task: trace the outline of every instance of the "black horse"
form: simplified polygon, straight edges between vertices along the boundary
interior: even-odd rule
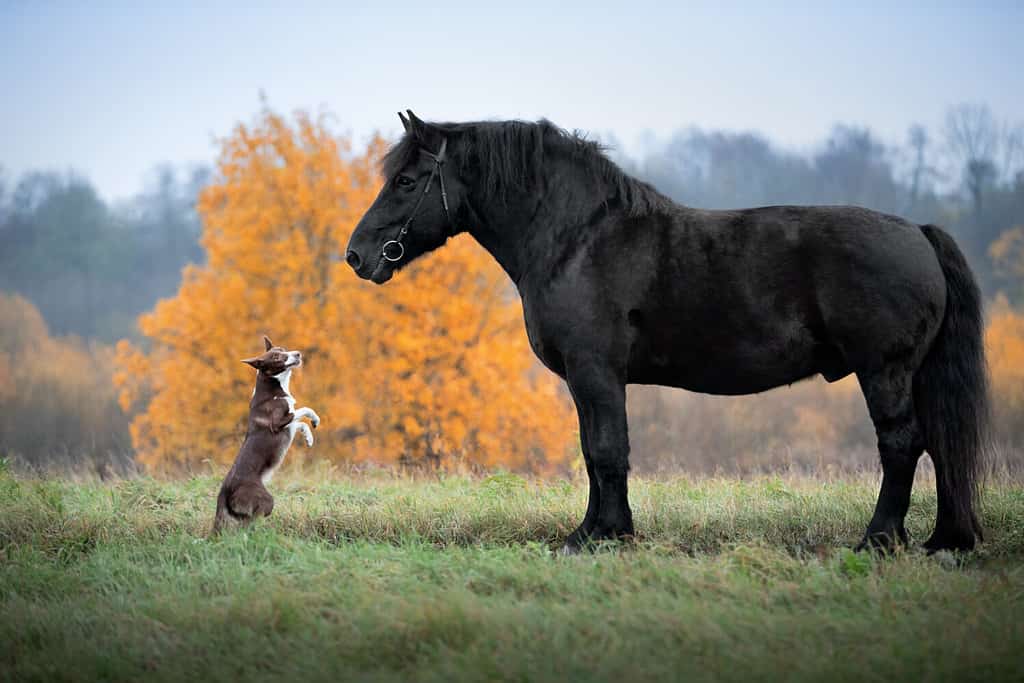
[[[346,260],[360,277],[384,284],[400,268],[465,229],[501,264],[519,290],[531,347],[546,366],[565,379],[576,405],[590,488],[586,517],[565,543],[566,552],[576,552],[589,541],[633,535],[634,527],[627,496],[628,453],[625,387],[628,383],[667,385],[710,394],[736,395],[760,392],[821,373],[829,382],[856,373],[876,429],[883,473],[880,496],[860,547],[908,542],[904,524],[917,462],[926,448],[936,466],[938,517],[926,549],[971,549],[982,534],[974,508],[985,445],[988,402],[980,293],[964,256],[943,230],[860,208],[782,206],[712,212],[679,205],[621,171],[595,144],[546,122],[425,123],[409,111],[402,140],[388,152],[382,168],[387,182],[351,237]]]

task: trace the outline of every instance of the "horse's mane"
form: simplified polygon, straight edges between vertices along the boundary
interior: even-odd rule
[[[510,191],[540,189],[555,171],[552,161],[559,158],[569,158],[571,171],[587,182],[587,187],[597,189],[586,197],[579,197],[576,201],[590,205],[576,207],[584,214],[599,204],[617,203],[631,216],[640,216],[671,207],[671,201],[656,191],[653,187],[626,174],[605,153],[605,148],[577,132],[570,132],[542,119],[538,122],[512,121],[431,124],[448,136],[448,155],[460,171],[471,169],[478,174],[478,187],[486,201],[504,202]],[[385,154],[382,166],[385,177],[390,178],[417,158],[421,144],[414,136],[408,133]]]

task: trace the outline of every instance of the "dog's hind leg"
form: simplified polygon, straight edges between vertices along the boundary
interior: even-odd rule
[[[274,501],[272,496],[263,485],[257,482],[253,484],[245,484],[241,486],[228,497],[228,510],[235,518],[244,523],[250,522],[254,518],[260,516],[269,516],[273,509]]]

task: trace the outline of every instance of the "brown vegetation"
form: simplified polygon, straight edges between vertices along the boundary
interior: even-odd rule
[[[118,407],[115,392],[110,380],[113,355],[111,347],[86,343],[78,337],[51,337],[41,314],[31,303],[19,296],[0,293],[0,443],[3,449],[0,456],[9,458],[21,466],[39,470],[68,469],[92,471],[102,477],[135,469],[127,434],[127,420]]]

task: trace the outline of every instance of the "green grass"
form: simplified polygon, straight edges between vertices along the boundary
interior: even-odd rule
[[[411,480],[383,475],[287,477],[270,485],[278,504],[272,517],[246,531],[207,539],[218,481],[210,476],[172,483],[143,478],[110,484],[18,479],[6,473],[0,475],[0,679],[33,680],[296,680],[449,681],[460,680],[851,680],[1022,680],[1024,665],[1024,487],[1006,483],[989,487],[984,513],[989,538],[981,550],[958,561],[907,550],[887,559],[849,552],[869,517],[876,490],[875,478],[635,481],[631,493],[640,539],[629,546],[607,546],[585,557],[559,558],[551,548],[572,529],[585,503],[582,483],[538,483],[503,474],[484,479]],[[917,486],[908,527],[918,542],[927,536],[934,513],[934,496],[928,484]]]

